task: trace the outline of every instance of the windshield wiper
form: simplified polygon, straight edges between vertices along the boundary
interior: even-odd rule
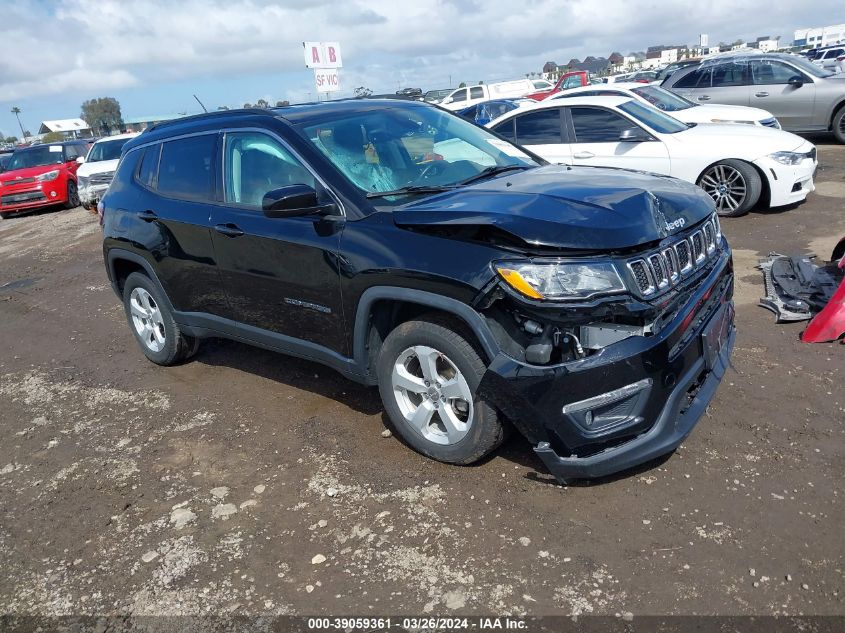
[[[480,172],[458,183],[460,185],[465,185],[489,177],[514,170],[521,170],[530,169],[530,166],[522,165],[508,165],[504,166],[494,165],[485,168]]]
[[[456,187],[453,185],[412,185],[388,191],[376,191],[367,193],[365,198],[378,198],[405,194],[426,193],[437,193],[451,190]]]

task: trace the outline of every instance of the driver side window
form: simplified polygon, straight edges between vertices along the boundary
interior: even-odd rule
[[[751,61],[751,71],[754,85],[767,85],[788,84],[791,77],[799,77],[806,82],[810,80],[798,70],[780,62],[767,60]]]
[[[225,203],[261,208],[264,195],[271,191],[288,185],[304,184],[315,188],[315,178],[282,144],[268,135],[256,132],[235,132],[226,134],[224,167]]]

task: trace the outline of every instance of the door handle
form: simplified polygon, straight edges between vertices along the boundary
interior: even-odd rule
[[[138,217],[142,220],[146,222],[150,222],[154,221],[158,219],[156,213],[151,210],[146,210],[138,214]]]
[[[700,101],[707,101],[711,99],[711,97],[707,95],[703,95],[696,98]]]
[[[235,225],[230,223],[226,224],[221,224],[215,225],[214,229],[219,233],[225,235],[229,237],[237,237],[243,235],[245,232]]]
[[[756,98],[757,97],[765,97],[769,96],[769,93],[767,92],[759,92],[755,93]]]
[[[581,151],[583,152],[578,152],[573,155],[574,158],[579,159],[587,159],[592,158],[596,155],[591,152],[587,151]]]

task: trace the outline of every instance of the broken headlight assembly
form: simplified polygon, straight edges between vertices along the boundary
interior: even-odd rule
[[[609,262],[544,262],[535,260],[531,262],[501,262],[495,265],[495,270],[509,287],[525,297],[536,300],[564,301],[569,300],[586,300],[598,295],[624,293],[626,288],[614,265]]]

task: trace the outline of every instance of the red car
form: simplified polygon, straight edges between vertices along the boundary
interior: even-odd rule
[[[77,158],[86,155],[89,145],[87,141],[78,140],[58,143],[42,144],[15,150],[8,162],[5,172],[0,173],[0,217],[5,218],[15,214],[53,205],[62,204],[67,208],[73,208],[80,204],[77,186],[76,172],[79,165]]]
[[[536,101],[540,101],[553,94],[569,89],[589,85],[590,83],[588,73],[585,71],[578,70],[567,72],[561,76],[554,87],[549,89],[543,90],[526,95],[524,96]]]

